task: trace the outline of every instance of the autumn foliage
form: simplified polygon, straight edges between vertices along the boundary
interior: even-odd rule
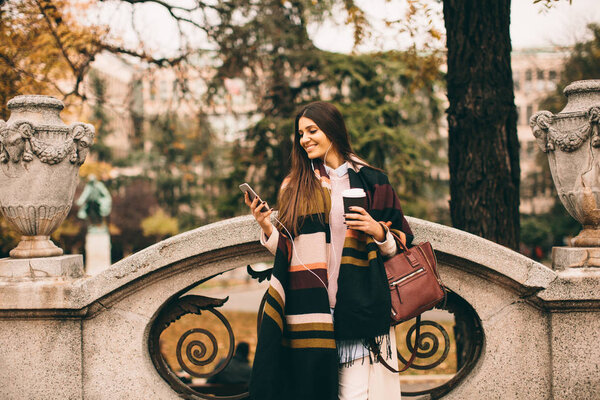
[[[102,48],[100,42],[108,28],[81,23],[89,4],[84,1],[74,2],[66,0],[24,0],[5,2],[0,8],[0,84],[0,104],[5,104],[12,97],[23,94],[45,94],[55,96],[68,102],[84,96],[81,92],[81,84],[95,56]],[[0,118],[5,119],[9,116],[6,107],[1,107]]]

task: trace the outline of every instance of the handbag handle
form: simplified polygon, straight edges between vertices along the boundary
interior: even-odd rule
[[[395,232],[388,228],[390,232],[396,241],[397,244],[401,247],[404,252],[408,251],[408,249],[405,243],[404,242]],[[385,224],[379,223],[383,225]]]
[[[377,360],[382,363],[382,365],[392,372],[395,373],[399,373],[403,372],[409,368],[415,360],[417,355],[419,342],[421,321],[421,315],[418,315],[416,321],[416,329],[415,344],[410,358],[406,364],[402,369],[398,370],[395,369],[388,364],[381,355],[381,352],[379,346],[377,346],[374,339],[372,339],[371,344],[373,351],[377,357]]]

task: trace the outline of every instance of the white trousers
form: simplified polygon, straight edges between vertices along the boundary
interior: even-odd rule
[[[363,359],[354,360],[353,365],[349,366],[341,365],[338,371],[339,375],[339,400],[400,400],[401,394],[399,378],[399,374],[393,373],[386,368],[379,362],[371,364],[368,356]],[[396,341],[394,328],[390,329],[390,337],[392,345],[392,357],[385,360],[389,365],[397,369],[398,365],[397,356],[395,346]],[[382,355],[386,352],[382,351]]]

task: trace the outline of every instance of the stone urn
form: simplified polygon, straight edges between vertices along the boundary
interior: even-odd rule
[[[29,95],[12,98],[7,105],[12,114],[7,122],[0,120],[0,211],[13,228],[22,235],[21,241],[10,253],[11,258],[26,258],[60,256],[64,251],[51,242],[50,235],[63,221],[70,210],[78,181],[79,166],[84,162],[94,138],[94,129],[92,125],[81,123],[75,123],[68,126],[60,119],[60,112],[65,106],[60,100],[48,96]]]
[[[600,112],[600,80],[575,81],[565,88],[564,93],[569,101],[562,111],[555,115],[548,111],[541,111],[533,115],[530,120],[530,125],[539,147],[547,154],[552,175],[560,200],[571,216],[583,225],[583,229],[572,241],[572,247],[600,247]]]

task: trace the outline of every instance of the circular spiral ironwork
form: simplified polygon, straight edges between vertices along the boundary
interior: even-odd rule
[[[247,388],[233,388],[234,392],[226,394],[214,394],[211,387],[191,386],[184,382],[172,371],[160,349],[160,335],[170,325],[185,315],[190,314],[201,315],[206,312],[211,313],[219,319],[227,331],[229,349],[227,355],[220,360],[212,371],[205,373],[194,371],[191,367],[196,366],[200,367],[210,365],[217,357],[220,348],[224,348],[224,342],[220,347],[216,336],[209,330],[199,327],[190,329],[183,333],[178,340],[175,351],[177,360],[181,368],[191,376],[199,378],[206,378],[216,375],[229,365],[235,350],[235,341],[233,329],[226,317],[214,308],[223,305],[228,299],[218,299],[193,295],[188,295],[174,299],[165,305],[154,321],[150,332],[149,347],[151,358],[161,376],[185,399],[234,400],[239,400],[248,398]]]
[[[190,329],[182,335],[177,344],[176,351],[177,360],[182,368],[191,375],[198,375],[185,364],[182,354],[182,347],[186,339],[193,334],[203,334],[209,339],[212,345],[212,351],[208,357],[204,358],[207,353],[207,346],[200,340],[193,340],[186,345],[185,352],[187,359],[193,364],[197,366],[204,366],[210,364],[216,357],[218,350],[218,345],[217,340],[211,332],[204,329],[195,328],[197,329]]]
[[[440,336],[432,332],[423,332],[422,330],[419,336],[419,342],[415,344],[418,347],[416,359],[428,359],[435,355],[440,350]],[[444,348],[442,355],[436,360],[423,365],[412,364],[411,368],[421,370],[433,369],[442,363],[448,356],[450,349],[450,338],[444,327],[434,321],[428,321],[421,321],[421,330],[426,326],[430,326],[433,328],[438,330],[444,341]],[[416,329],[416,324],[413,324],[406,334],[406,346],[408,351],[412,354],[414,347],[411,341],[411,338]],[[408,361],[397,351],[398,358],[402,363],[406,364]]]
[[[230,324],[226,318],[218,311],[213,309],[208,309],[209,312],[217,316],[226,328],[228,333],[229,343],[229,350],[224,362],[219,367],[207,373],[199,373],[191,369],[185,362],[183,355],[183,346],[185,341],[190,335],[197,334],[202,335],[209,340],[212,348],[210,353],[208,347],[204,341],[197,339],[190,341],[185,347],[185,354],[190,363],[197,366],[204,366],[213,362],[218,354],[219,346],[216,337],[209,331],[205,329],[199,328],[190,329],[183,334],[178,341],[176,349],[176,356],[181,368],[194,377],[205,378],[215,375],[225,368],[229,363],[234,353],[235,343],[234,334]]]
[[[187,314],[200,314],[209,312],[216,316],[227,329],[229,337],[229,354],[219,364],[216,370],[204,375],[190,370],[190,365],[206,366],[216,359],[219,345],[215,335],[200,326],[187,331],[180,336],[176,348],[176,356],[183,370],[192,376],[204,378],[217,374],[227,366],[233,356],[235,345],[233,331],[227,319],[214,308],[223,306],[227,299],[218,299],[192,295],[188,295],[181,297],[175,297],[164,306],[153,320],[148,343],[151,357],[159,373],[182,398],[190,400],[240,400],[248,398],[248,387],[227,388],[228,392],[217,392],[206,384],[188,384],[183,382],[180,377],[173,372],[163,356],[160,347],[160,335],[170,324]],[[484,344],[484,333],[478,316],[468,302],[449,290],[447,303],[441,308],[454,315],[454,332],[452,345],[448,334],[442,325],[430,320],[421,322],[421,328],[429,326],[429,331],[422,330],[417,344],[410,341],[416,329],[414,324],[409,329],[405,338],[407,350],[411,352],[417,346],[417,358],[424,360],[436,358],[425,365],[412,364],[412,368],[419,370],[433,369],[449,358],[450,347],[456,346],[457,373],[445,383],[417,391],[402,391],[402,397],[428,396],[433,399],[441,398],[459,384],[470,372],[477,362]],[[263,296],[257,319],[257,331],[260,326],[263,308],[267,297]],[[407,362],[398,351],[398,361]],[[183,364],[185,357],[189,367]],[[435,357],[437,353],[441,353],[440,357]]]

